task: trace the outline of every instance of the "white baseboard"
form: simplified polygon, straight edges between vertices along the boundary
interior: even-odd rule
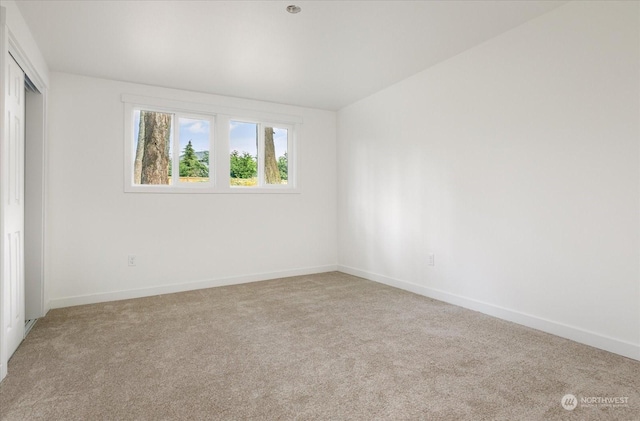
[[[479,312],[558,336],[633,359],[640,360],[640,345],[620,340],[561,323],[541,318],[509,309],[439,290],[392,278],[343,265],[338,265],[338,270],[342,272],[384,284]]]
[[[264,273],[199,281],[150,287],[137,289],[101,293],[51,299],[48,307],[52,309],[81,305],[145,297],[223,286],[233,285],[289,277],[336,271],[338,267],[335,265],[321,266],[295,269],[276,272]]]

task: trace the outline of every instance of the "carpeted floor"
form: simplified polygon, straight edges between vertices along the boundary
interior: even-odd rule
[[[39,321],[10,361],[8,377],[0,384],[0,419],[7,420],[124,420],[199,419],[234,420],[373,420],[378,419],[471,420],[640,419],[640,362],[474,312],[338,272],[54,310]],[[627,406],[582,406],[581,397],[627,397]],[[576,396],[579,404],[572,412],[561,407],[561,398],[568,393]]]

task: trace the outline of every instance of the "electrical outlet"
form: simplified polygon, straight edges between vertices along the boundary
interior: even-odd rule
[[[128,266],[136,266],[136,256],[134,255],[129,255],[128,258]]]
[[[429,253],[428,256],[428,266],[435,266],[435,254],[433,253]]]

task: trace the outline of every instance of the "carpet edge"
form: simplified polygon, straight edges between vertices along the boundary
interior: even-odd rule
[[[258,273],[247,275],[219,278],[162,285],[128,290],[124,290],[66,297],[51,299],[48,304],[50,309],[70,307],[80,305],[92,304],[153,296],[216,287],[234,285],[297,276],[337,271],[337,265],[326,265],[320,266],[301,268],[272,272]]]
[[[451,304],[472,310],[544,332],[636,360],[640,361],[640,344],[635,344],[558,322],[542,318],[485,302],[416,284],[408,281],[392,278],[379,274],[344,265],[339,264],[337,270],[344,273],[387,285]]]

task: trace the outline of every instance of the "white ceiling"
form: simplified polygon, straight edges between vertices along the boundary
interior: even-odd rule
[[[51,70],[140,83],[332,110],[336,110],[562,5],[564,1],[298,1],[36,1],[18,0],[17,4],[43,53]],[[289,3],[302,6],[302,13],[294,15],[284,11]]]

